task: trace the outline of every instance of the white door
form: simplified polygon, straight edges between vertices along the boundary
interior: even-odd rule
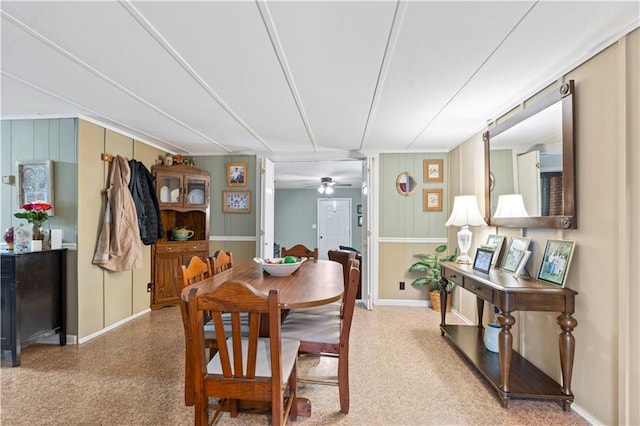
[[[256,249],[257,255],[262,258],[270,258],[274,257],[274,205],[275,171],[273,162],[266,158],[261,158],[261,204],[258,247]]]
[[[318,247],[320,259],[327,259],[328,250],[334,249],[338,249],[340,245],[352,246],[351,219],[351,199],[318,199]]]
[[[518,192],[522,194],[525,207],[529,216],[541,216],[540,195],[540,162],[539,151],[531,151],[529,153],[518,155],[517,163],[518,171]]]

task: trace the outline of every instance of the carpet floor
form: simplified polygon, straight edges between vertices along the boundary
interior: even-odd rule
[[[312,402],[312,417],[299,419],[293,424],[308,425],[330,424],[349,425],[587,425],[586,421],[574,412],[564,412],[558,402],[522,399],[511,400],[508,409],[503,409],[495,392],[479,373],[439,333],[439,313],[430,309],[382,306],[369,311],[357,306],[351,332],[350,371],[351,389],[350,414],[339,413],[338,387],[299,383],[299,395]],[[81,345],[60,346],[36,343],[22,350],[20,367],[11,368],[10,357],[4,357],[1,364],[0,425],[193,425],[193,408],[184,405],[183,392],[184,356],[183,330],[179,308],[169,307],[146,314]],[[299,360],[299,377],[336,378],[337,359],[305,356]],[[270,423],[270,414],[262,412],[242,412],[235,420],[224,414],[217,424],[242,425],[261,425]],[[455,317],[449,314],[448,319],[455,323]]]

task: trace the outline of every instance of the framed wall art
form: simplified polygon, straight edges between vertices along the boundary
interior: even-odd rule
[[[566,240],[547,240],[546,246],[538,275],[538,279],[559,286],[564,287],[567,275],[573,254],[575,242]]]
[[[232,163],[227,163],[227,186],[231,187],[238,186],[247,186],[247,175],[246,177],[247,169],[247,163],[241,162],[236,162]]]
[[[511,237],[507,250],[504,255],[502,261],[500,268],[504,271],[513,273],[516,271],[528,248],[530,243],[530,238],[518,237]]]
[[[423,189],[423,211],[442,211],[442,203],[443,189]]]
[[[443,182],[443,159],[429,159],[423,161],[423,183],[434,183]]]
[[[251,213],[251,191],[223,191],[223,199],[222,201],[223,213]]]
[[[53,161],[48,160],[37,162],[24,162],[20,161],[17,163],[18,173],[18,198],[19,206],[36,201],[43,201],[54,206],[47,212],[50,217],[55,215],[54,210],[55,206],[54,199],[54,176]]]

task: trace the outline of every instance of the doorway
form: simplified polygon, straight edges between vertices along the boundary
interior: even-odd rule
[[[352,199],[345,199],[335,198],[333,199],[318,199],[318,216],[317,220],[318,226],[318,249],[320,259],[328,259],[327,254],[330,249],[337,249],[341,246],[352,246],[351,210],[352,204]]]

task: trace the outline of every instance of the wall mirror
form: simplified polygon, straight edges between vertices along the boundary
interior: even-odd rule
[[[401,172],[396,181],[396,186],[397,190],[401,195],[405,196],[409,196],[413,194],[417,186],[417,182],[415,178],[411,173],[407,172]]]
[[[574,82],[571,80],[490,129],[483,134],[485,149],[485,216],[488,224],[495,226],[533,228],[556,228],[573,229],[577,228],[575,204],[574,125],[573,108]],[[521,194],[528,216],[508,217],[495,216],[499,195]]]

